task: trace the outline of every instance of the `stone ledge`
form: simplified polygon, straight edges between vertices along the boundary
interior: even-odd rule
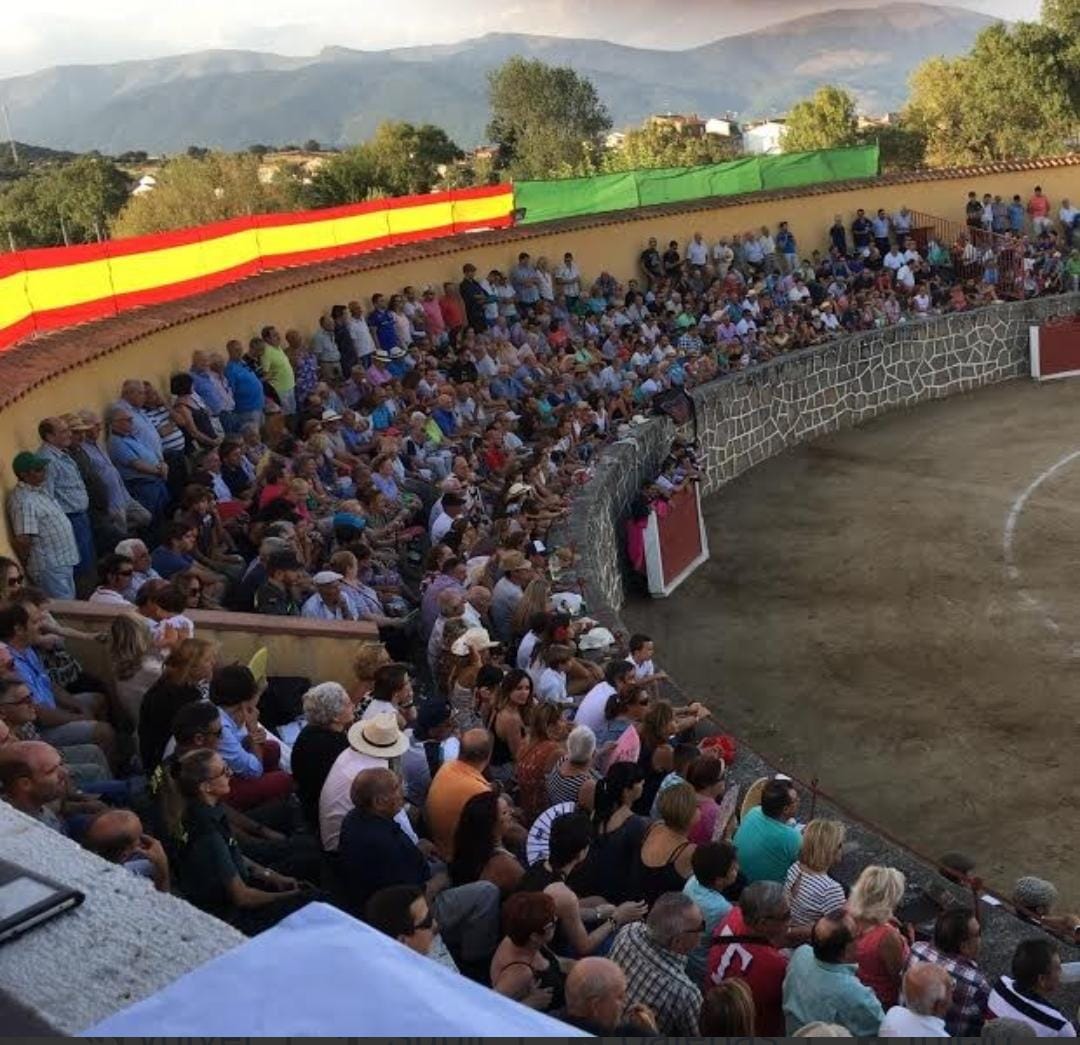
[[[178,898],[157,893],[150,882],[105,861],[0,801],[0,850],[4,858],[86,893],[84,904],[1,946],[0,993],[61,1034],[74,1034],[103,1020],[106,1016],[156,992],[185,973],[245,941],[238,931]]]

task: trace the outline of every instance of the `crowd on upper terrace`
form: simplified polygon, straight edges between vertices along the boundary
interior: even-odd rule
[[[523,252],[506,275],[465,265],[461,281],[332,307],[310,338],[269,325],[222,356],[200,348],[163,393],[133,374],[101,418],[91,410],[41,420],[39,450],[17,454],[8,511],[17,559],[0,561],[0,788],[9,803],[253,934],[317,897],[330,899],[421,953],[433,952],[496,990],[593,1030],[778,1034],[813,1022],[839,1023],[853,1034],[978,1031],[987,1013],[1062,1032],[1072,1027],[1051,1005],[1061,961],[1048,942],[1025,943],[994,988],[977,966],[978,924],[969,910],[944,910],[919,942],[893,922],[905,892],[899,871],[869,866],[845,889],[829,875],[842,851],[843,825],[822,819],[798,825],[801,797],[788,780],[766,780],[740,808],[703,705],[671,706],[647,636],[617,637],[587,617],[570,547],[558,546],[553,532],[605,444],[649,410],[655,395],[851,332],[998,300],[1002,254],[1025,259],[1015,294],[1055,290],[1053,227],[997,238],[975,229],[943,245],[904,210],[829,228],[830,250],[801,255],[790,228],[643,249],[639,274],[624,285],[606,270],[586,280],[570,252],[554,267]],[[201,607],[369,624],[380,640],[359,642],[353,691],[319,676],[299,680],[220,661],[187,612]],[[58,624],[47,601],[81,594],[120,610],[105,635],[113,678],[90,676],[64,643],[87,636]],[[677,445],[650,497],[663,498],[697,475],[691,448]],[[1048,926],[1072,932],[1080,918],[1053,915],[1047,884],[1028,880],[1025,902]]]

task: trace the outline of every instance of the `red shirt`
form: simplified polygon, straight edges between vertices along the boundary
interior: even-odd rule
[[[483,460],[491,471],[496,472],[500,472],[506,466],[508,458],[505,452],[497,447],[489,447],[483,453]]]
[[[715,929],[707,963],[708,973],[706,988],[725,979],[738,977],[746,981],[753,995],[756,1013],[756,1035],[771,1037],[784,1037],[785,1023],[782,1005],[782,991],[788,960],[780,951],[768,944],[741,941],[728,944],[723,943],[724,936],[748,936],[740,908],[736,905]]]
[[[464,325],[464,314],[462,306],[457,299],[451,296],[443,296],[437,301],[447,328],[454,329]]]

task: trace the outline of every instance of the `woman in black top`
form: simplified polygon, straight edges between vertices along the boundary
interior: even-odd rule
[[[166,824],[177,855],[176,864],[180,886],[189,902],[226,921],[251,936],[270,927],[315,897],[295,880],[254,863],[241,853],[222,805],[229,793],[231,771],[216,752],[205,748],[189,751],[172,762],[166,806]]]
[[[148,690],[142,700],[138,725],[139,747],[144,773],[151,774],[161,762],[172,733],[172,725],[176,714],[184,705],[204,698],[213,672],[217,653],[217,646],[208,640],[184,639],[168,656],[161,676]]]
[[[637,763],[621,762],[612,765],[604,778],[597,783],[594,801],[593,823],[595,835],[587,860],[581,869],[581,877],[573,879],[571,884],[580,895],[601,895],[613,905],[642,898],[635,893],[636,880],[635,869],[644,837],[649,827],[649,820],[645,817],[634,814],[631,807],[640,795],[643,787],[644,773]]]
[[[337,683],[329,682],[315,686],[303,695],[303,708],[306,724],[298,736],[292,750],[291,769],[306,822],[317,834],[319,801],[321,791],[329,772],[340,753],[348,746],[347,731],[354,721],[354,708],[345,689]]]
[[[535,701],[533,681],[528,672],[514,668],[503,677],[491,716],[487,724],[494,737],[493,753],[489,767],[494,778],[503,781],[509,780],[513,773],[515,759],[519,750],[523,745]]]
[[[558,922],[553,898],[544,892],[518,892],[507,900],[503,908],[503,922],[506,934],[493,956],[490,973],[491,985],[495,991],[540,1011],[557,1011],[564,1006],[566,972],[559,957],[550,948]]]

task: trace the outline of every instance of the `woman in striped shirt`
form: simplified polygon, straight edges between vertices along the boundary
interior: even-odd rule
[[[791,909],[789,928],[789,944],[794,945],[808,941],[813,925],[822,916],[844,906],[846,898],[842,887],[827,873],[841,858],[846,829],[841,822],[824,819],[814,819],[804,829],[799,859],[789,868],[784,887]]]

